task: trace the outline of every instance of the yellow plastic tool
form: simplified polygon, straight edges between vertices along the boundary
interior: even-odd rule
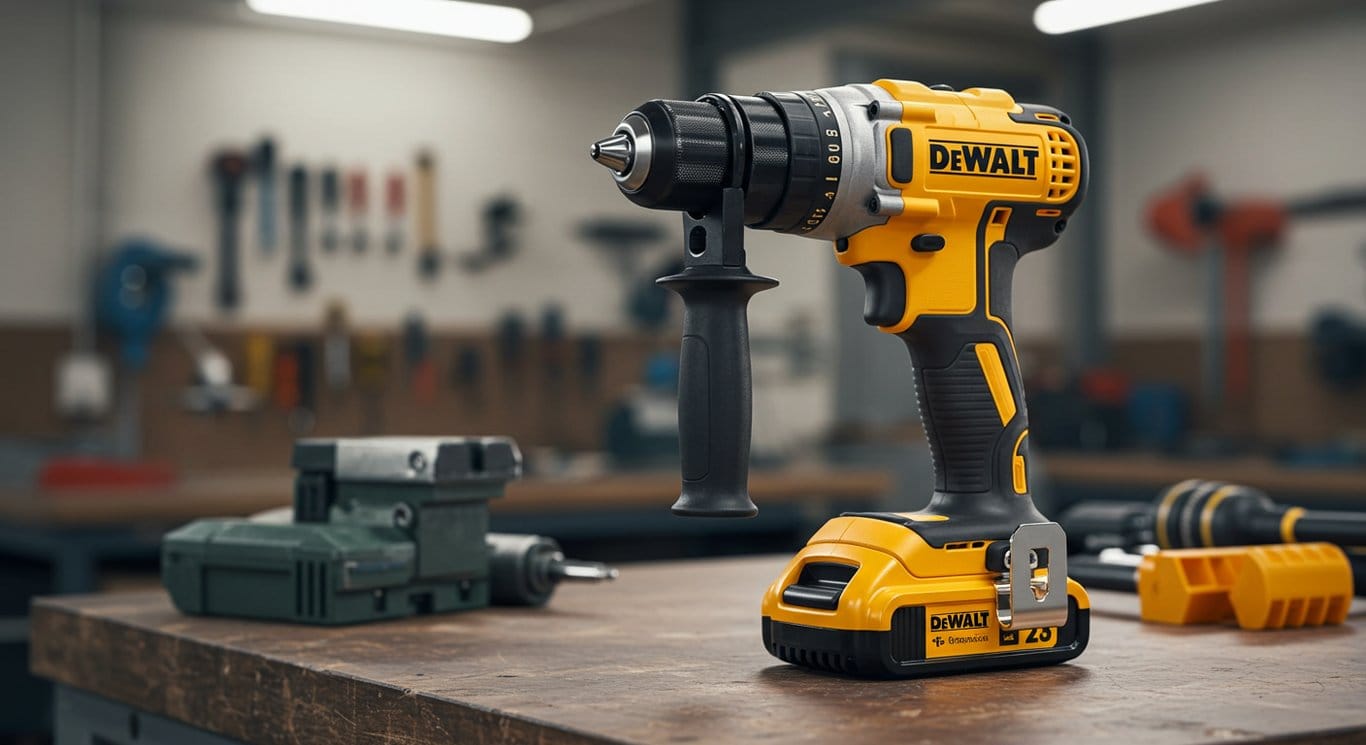
[[[1297,544],[1167,550],[1145,556],[1136,575],[1143,621],[1180,625],[1221,622],[1234,618],[1242,629],[1255,630],[1343,624],[1353,597],[1353,575],[1347,556],[1338,546],[1328,543]]]

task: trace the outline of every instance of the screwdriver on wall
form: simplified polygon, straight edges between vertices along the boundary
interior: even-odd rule
[[[291,287],[297,291],[304,291],[311,285],[312,275],[308,257],[307,180],[307,169],[301,165],[296,165],[289,171],[290,254],[288,279]]]
[[[352,226],[351,243],[354,252],[363,253],[367,250],[369,240],[367,227],[369,210],[367,176],[366,171],[362,169],[355,169],[349,173],[347,181],[347,198]]]
[[[428,151],[423,151],[418,155],[416,195],[417,241],[419,249],[419,275],[429,280],[438,274],[440,267],[440,250],[437,244],[437,236],[435,206],[435,165],[433,155]]]
[[[399,171],[393,171],[388,176],[386,182],[385,197],[387,225],[385,239],[386,250],[391,254],[396,254],[402,249],[404,242],[404,224],[406,217],[406,182],[404,174]]]
[[[269,255],[274,253],[277,243],[276,209],[278,178],[274,140],[268,137],[262,139],[252,151],[252,168],[256,179],[258,206],[257,212],[258,244],[263,253]]]
[[[243,184],[248,167],[247,157],[238,151],[221,151],[214,156],[211,167],[216,193],[216,208],[219,220],[218,271],[216,280],[215,297],[218,308],[225,311],[234,309],[240,304],[239,257],[238,240]]]
[[[412,312],[405,318],[402,331],[403,351],[408,377],[408,387],[417,401],[429,404],[435,397],[437,383],[435,363],[430,352],[430,338],[425,319],[420,313]]]
[[[350,334],[348,328],[346,306],[341,300],[333,300],[328,306],[325,314],[323,344],[323,361],[324,379],[328,390],[334,394],[344,393],[351,385],[351,363]]]
[[[322,231],[321,244],[324,251],[329,253],[333,252],[338,248],[340,240],[340,181],[338,171],[334,168],[330,167],[323,170],[320,177]]]

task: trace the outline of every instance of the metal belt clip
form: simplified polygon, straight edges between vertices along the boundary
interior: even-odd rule
[[[1010,537],[1010,549],[1005,558],[1006,570],[996,584],[998,622],[1005,629],[1056,627],[1066,625],[1068,615],[1066,535],[1058,523],[1048,522],[1021,524]],[[1035,570],[1041,567],[1045,570],[1041,576],[1035,577]]]

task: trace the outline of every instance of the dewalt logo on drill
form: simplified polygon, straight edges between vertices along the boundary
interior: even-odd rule
[[[980,176],[1015,179],[1034,179],[1036,172],[1036,165],[1039,154],[1038,147],[945,140],[931,140],[929,144],[930,172],[938,174]]]
[[[930,623],[930,632],[977,629],[984,629],[988,627],[988,611],[974,611],[940,614],[931,616]]]

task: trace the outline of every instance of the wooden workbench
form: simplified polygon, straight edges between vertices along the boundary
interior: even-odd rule
[[[766,558],[626,566],[616,584],[562,588],[546,609],[500,609],[335,629],[180,616],[160,592],[38,600],[32,614],[32,664],[36,674],[156,716],[186,722],[229,738],[258,743],[587,743],[591,742],[724,743],[751,741],[833,743],[1181,743],[1287,736],[1293,741],[1361,742],[1366,736],[1366,621],[1358,613],[1345,627],[1256,633],[1227,628],[1169,628],[1138,624],[1134,597],[1095,592],[1091,647],[1077,662],[1056,667],[911,681],[862,681],[814,673],[782,664],[763,651],[759,634],[758,600],[784,559]]]

